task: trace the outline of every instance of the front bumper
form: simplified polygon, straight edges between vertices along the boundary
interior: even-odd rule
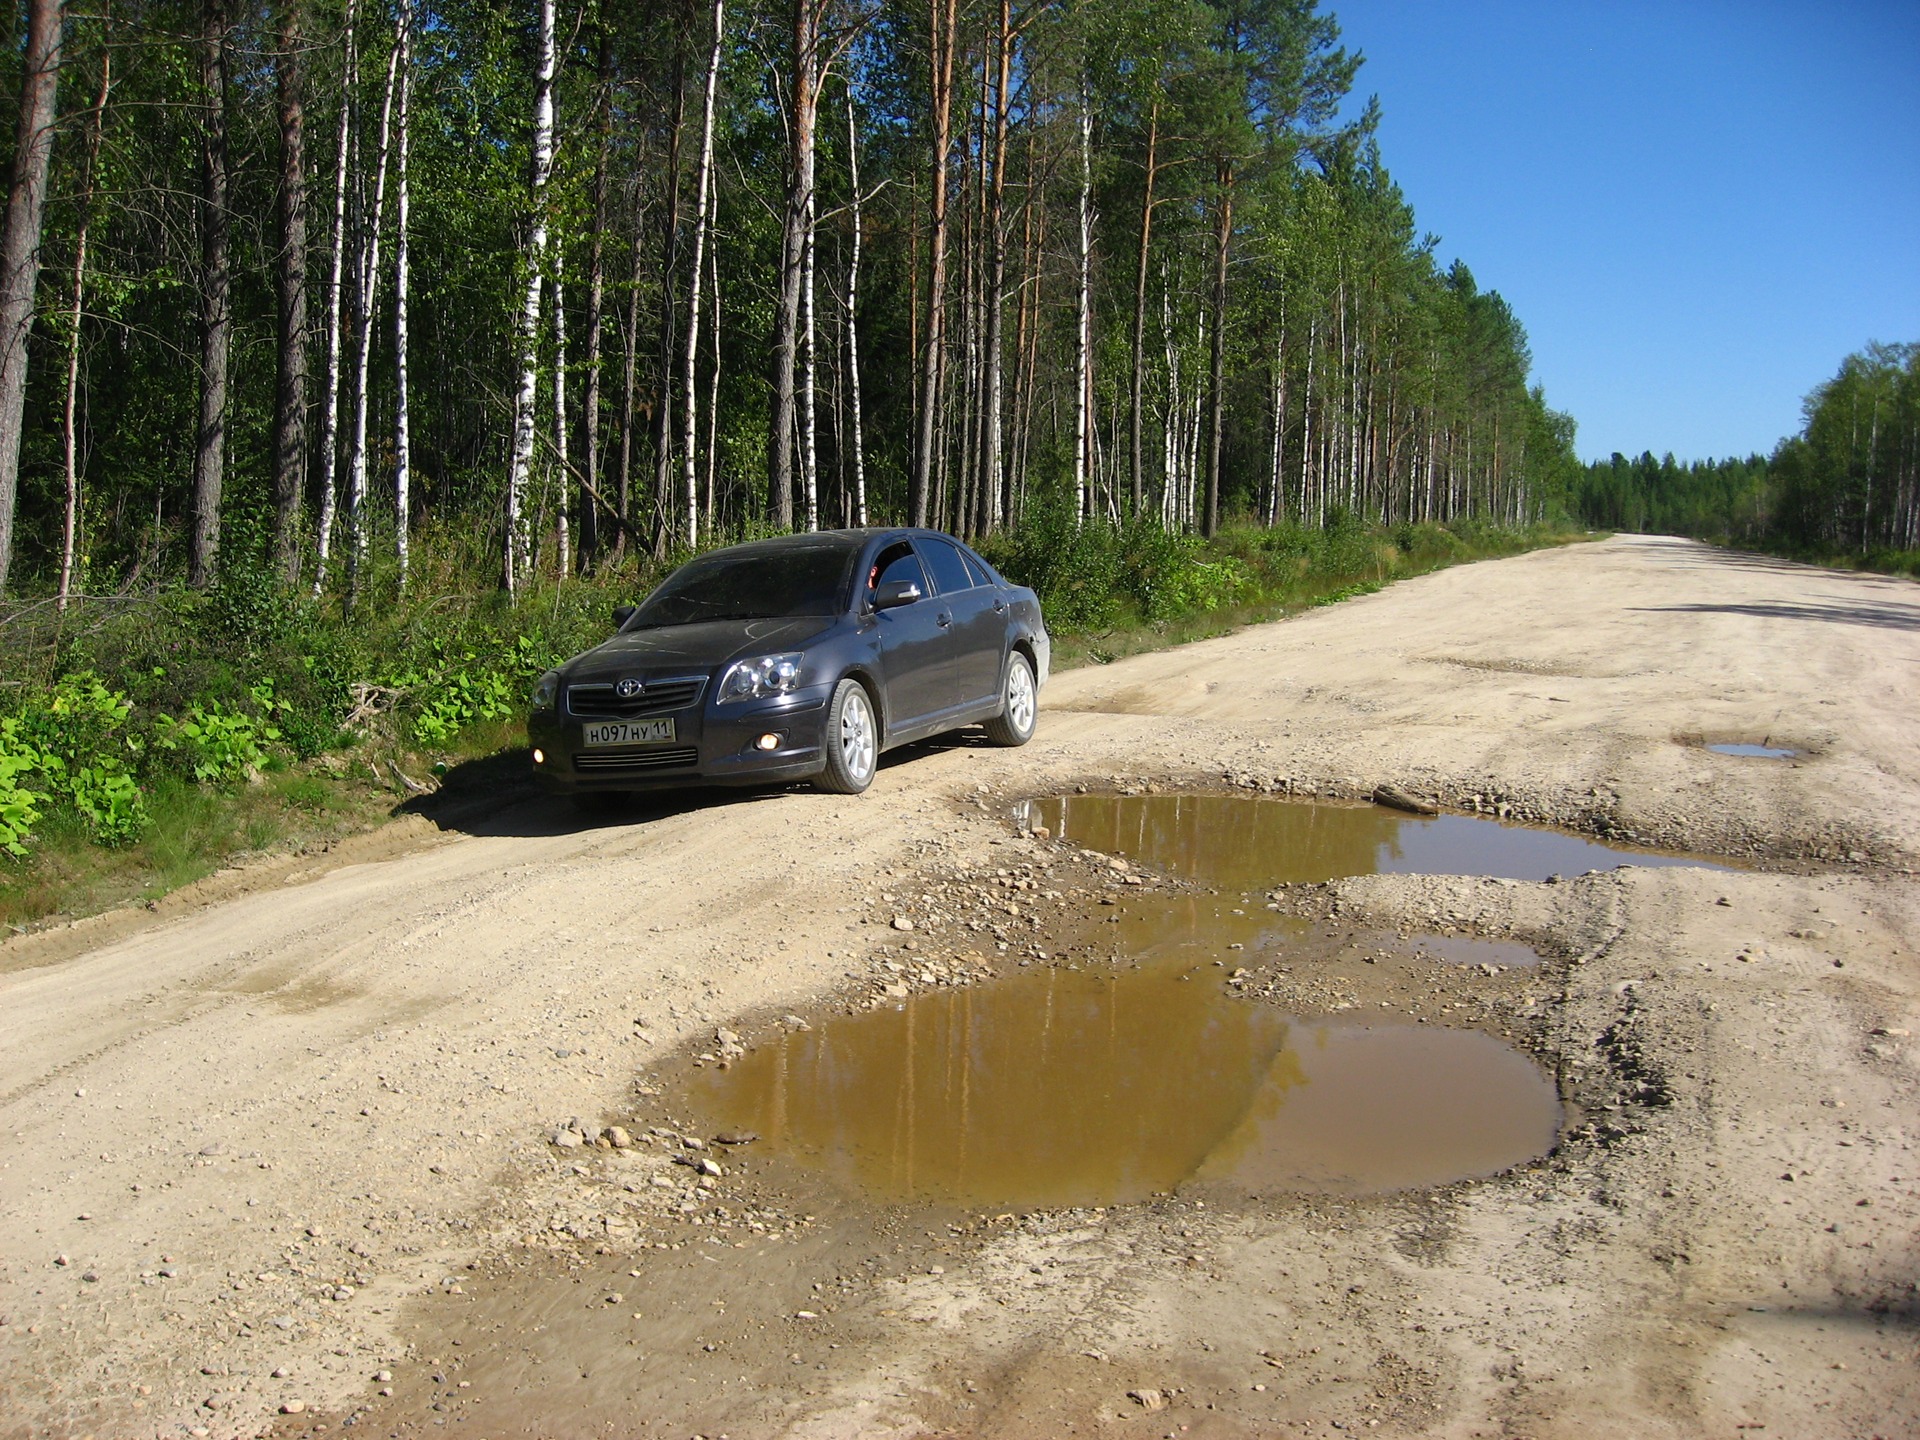
[[[590,747],[582,745],[583,721],[557,710],[537,712],[528,720],[529,743],[535,754],[534,772],[550,787],[566,793],[660,789],[694,785],[754,785],[806,778],[824,768],[822,738],[831,687],[811,687],[777,699],[720,705],[705,703],[670,713],[676,732],[673,743]],[[761,748],[759,741],[768,734],[777,738],[773,748]]]

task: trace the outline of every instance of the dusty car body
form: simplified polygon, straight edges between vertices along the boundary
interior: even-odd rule
[[[672,573],[641,605],[615,610],[616,634],[543,676],[536,686],[527,728],[536,772],[557,790],[582,795],[698,784],[764,784],[806,779],[843,794],[865,790],[885,749],[969,725],[982,723],[994,744],[1019,745],[1031,737],[1050,664],[1050,642],[1035,593],[1009,582],[959,540],[932,530],[902,528],[834,531],[786,536],[710,551]]]

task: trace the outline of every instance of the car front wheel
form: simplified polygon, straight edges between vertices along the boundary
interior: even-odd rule
[[[1003,686],[1003,710],[1001,715],[987,722],[985,729],[988,739],[995,745],[1010,747],[1024,745],[1033,735],[1037,720],[1037,689],[1031,664],[1021,652],[1015,651],[1009,656]]]
[[[874,776],[878,752],[878,727],[872,704],[864,687],[856,679],[844,678],[838,683],[828,708],[823,743],[825,765],[815,782],[819,789],[838,794],[858,794],[868,788]]]

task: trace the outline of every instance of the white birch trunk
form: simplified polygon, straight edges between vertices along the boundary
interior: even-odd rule
[[[332,252],[328,295],[327,382],[320,441],[319,513],[316,540],[316,567],[312,593],[318,596],[324,588],[330,554],[332,531],[337,510],[337,463],[340,395],[342,372],[342,299],[348,183],[358,71],[354,0],[348,0],[344,22],[343,94],[337,145],[335,206],[331,240]]]
[[[568,471],[569,463],[566,386],[566,338],[563,276],[557,258],[553,283],[553,332],[555,348],[553,383],[554,462],[551,468],[556,516],[557,579],[564,580],[572,571]]]
[[[503,564],[504,585],[510,595],[516,593],[519,577],[527,567],[527,536],[522,520],[534,442],[539,321],[548,236],[546,190],[552,166],[554,118],[553,90],[556,67],[555,0],[540,0],[540,54],[536,88],[530,182],[531,226],[527,250],[527,281],[518,331],[520,371],[515,400]]]
[[[707,419],[707,440],[705,482],[705,532],[713,534],[715,523],[715,499],[717,464],[717,426],[722,369],[721,332],[720,328],[721,306],[716,247],[710,247],[708,257],[709,274],[711,367]]]
[[[718,71],[723,49],[724,25],[724,0],[713,0],[712,15],[713,36],[705,85],[702,149],[698,177],[694,246],[689,293],[687,338],[685,343],[683,425],[683,483],[686,512],[686,532],[689,545],[697,545],[700,528],[696,443],[697,414],[696,365],[701,318],[701,284],[712,200],[714,118]]]
[[[1076,416],[1074,474],[1076,523],[1086,518],[1091,416],[1091,248],[1094,219],[1091,168],[1091,114],[1089,98],[1083,87],[1079,119],[1081,176],[1079,203],[1079,278],[1076,356]]]
[[[368,519],[365,501],[367,481],[367,430],[371,341],[379,275],[379,251],[388,173],[391,130],[401,48],[397,44],[389,59],[376,159],[374,199],[363,245],[356,321],[355,414],[349,449],[347,517],[352,541],[348,559],[350,592],[357,593],[368,551]]]
[[[816,312],[815,297],[816,196],[810,187],[805,204],[802,291],[804,362],[801,375],[801,397],[803,432],[803,472],[806,512],[805,529],[810,532],[818,531],[817,398]]]
[[[858,342],[857,309],[862,240],[861,201],[853,92],[849,82],[847,96],[848,147],[852,204],[852,235],[846,297],[846,325],[848,344],[848,390],[851,408],[855,525],[864,528],[868,523],[866,477],[864,463],[863,419]]]
[[[396,177],[395,314],[395,550],[399,586],[403,591],[408,583],[410,564],[411,477],[409,372],[410,212],[410,114],[413,14],[411,0],[400,0],[400,69]]]
[[[63,418],[63,437],[65,496],[62,555],[57,594],[57,609],[63,613],[68,605],[75,577],[81,495],[77,458],[77,418],[81,339],[92,206],[93,182],[98,160],[105,109],[111,88],[111,49],[103,49],[101,81],[90,119],[79,225],[76,239]]]

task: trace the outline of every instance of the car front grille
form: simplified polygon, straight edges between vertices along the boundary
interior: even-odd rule
[[[629,699],[620,698],[612,682],[576,683],[567,687],[567,706],[569,713],[576,717],[596,719],[615,718],[624,719],[681,709],[694,703],[700,696],[706,683],[704,677],[689,677],[647,682],[641,693]]]
[[[607,774],[651,771],[691,766],[698,761],[698,749],[692,746],[671,747],[613,747],[580,752],[574,758],[574,769],[580,773]]]

